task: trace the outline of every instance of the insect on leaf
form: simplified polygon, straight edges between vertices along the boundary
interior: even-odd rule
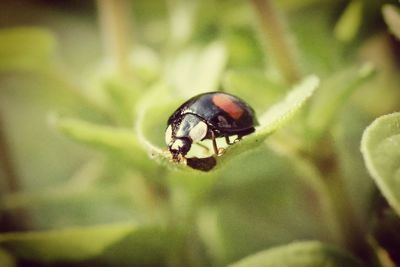
[[[300,109],[304,104],[312,95],[316,89],[319,83],[319,79],[315,76],[310,76],[306,78],[291,91],[287,95],[283,100],[274,105],[259,117],[260,126],[256,129],[256,133],[251,135],[240,142],[228,148],[223,156],[217,158],[217,166],[222,166],[225,161],[260,144],[271,134],[290,120]],[[148,139],[145,132],[146,128],[151,128],[154,133],[154,127],[146,127],[146,122],[155,121],[148,118],[158,111],[160,117],[165,117],[165,112],[171,105],[164,105],[168,108],[162,108],[158,103],[151,105],[154,94],[160,99],[160,90],[155,90],[153,94],[149,94],[148,100],[143,102],[139,109],[139,117],[137,120],[137,135],[140,141],[144,145],[151,156],[160,162],[166,163],[171,162],[171,158],[169,154],[166,150],[159,147],[153,142]],[[173,102],[170,96],[170,104]],[[162,139],[160,135],[159,139]]]

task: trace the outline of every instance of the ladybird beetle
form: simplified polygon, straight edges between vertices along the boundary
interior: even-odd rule
[[[224,137],[227,144],[231,145],[246,135],[253,133],[257,124],[254,111],[249,105],[239,98],[233,95],[221,92],[210,92],[197,95],[193,97],[181,105],[168,119],[168,125],[165,134],[165,141],[174,161],[179,161],[183,160],[190,149],[192,144],[207,139],[212,139],[214,153],[219,156],[222,152],[217,148],[216,138]],[[237,134],[237,139],[233,142],[229,141],[229,137]]]

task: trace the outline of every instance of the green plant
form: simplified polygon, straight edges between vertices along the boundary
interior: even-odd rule
[[[399,252],[400,238],[398,233],[400,205],[399,184],[400,114],[400,91],[398,45],[399,8],[394,3],[357,0],[346,1],[282,0],[223,1],[203,0],[135,1],[131,8],[130,2],[121,0],[97,0],[106,56],[104,62],[99,63],[100,48],[93,32],[93,8],[82,3],[69,3],[86,12],[68,14],[50,4],[27,2],[25,8],[13,3],[4,4],[4,9],[25,11],[46,18],[43,27],[4,27],[0,31],[0,186],[0,266],[6,266],[178,266],[395,266],[400,264]],[[240,96],[255,108],[260,124],[255,133],[227,148],[214,169],[206,173],[172,162],[164,144],[164,134],[167,118],[177,106],[189,97],[199,93],[220,89]]]

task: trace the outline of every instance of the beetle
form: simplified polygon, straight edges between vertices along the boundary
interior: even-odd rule
[[[222,92],[209,92],[197,95],[184,102],[169,118],[167,123],[168,125],[165,134],[165,141],[174,161],[179,161],[183,160],[190,149],[192,144],[207,139],[212,139],[214,153],[219,156],[223,153],[218,147],[215,138],[224,137],[227,144],[231,145],[238,141],[244,136],[253,133],[258,123],[256,119],[254,110],[243,100],[233,95]],[[237,138],[231,143],[229,137],[237,134]]]

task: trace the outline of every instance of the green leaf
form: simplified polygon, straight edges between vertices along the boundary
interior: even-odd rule
[[[400,113],[392,113],[394,114],[385,115],[375,120],[364,132],[361,143],[361,148],[367,168],[375,182],[385,197],[396,212],[400,215],[400,131]]]
[[[399,40],[400,40],[400,16],[399,9],[393,5],[387,4],[382,7],[382,11],[383,17],[385,21],[388,26],[391,33]]]
[[[247,25],[235,25],[238,21],[239,13],[234,11],[227,15],[228,10],[225,15],[217,17],[225,24],[220,26],[224,28],[222,37],[227,48],[229,57],[228,65],[235,68],[242,68],[255,67],[260,70],[264,68],[265,59],[263,50],[262,49],[262,44],[258,40],[257,35],[254,31],[254,27]],[[226,2],[224,9],[230,9],[227,6],[231,3]],[[251,22],[251,20],[245,17],[246,22]],[[246,2],[243,2],[242,5],[246,8]],[[224,22],[224,20],[232,20],[232,22]],[[233,11],[235,8],[230,7]],[[226,17],[230,15],[230,19]],[[238,12],[242,14],[244,13],[244,12]],[[249,8],[248,4],[247,8]]]
[[[0,249],[0,266],[5,267],[16,267],[16,263],[14,258],[8,253],[5,251],[6,250]]]
[[[222,82],[224,91],[231,93],[245,99],[247,103],[254,108],[256,112],[265,110],[266,108],[282,98],[286,89],[285,87],[272,81],[262,70],[230,70],[224,74]]]
[[[93,260],[93,264],[88,266],[97,266],[106,263],[107,266],[117,266],[121,267],[140,266],[164,266],[167,253],[174,244],[175,240],[173,235],[165,230],[167,229],[160,226],[143,226],[131,232],[122,239],[114,243],[106,249],[101,256]]]
[[[234,264],[230,265],[232,267],[291,267],[319,267],[323,266],[338,267],[360,267],[363,265],[352,257],[341,251],[335,248],[316,241],[310,241],[306,242],[299,242],[284,246],[273,248],[248,257]]]
[[[104,114],[75,93],[80,89],[73,91],[63,82],[56,81],[48,75],[43,75],[36,73],[16,73],[12,75],[2,75],[0,82],[0,103],[6,136],[10,151],[12,151],[12,160],[18,174],[18,181],[25,190],[30,191],[57,184],[69,178],[72,172],[90,157],[94,155],[93,150],[72,142],[68,139],[63,137],[49,125],[47,118],[50,111],[95,121],[106,121]]]
[[[309,76],[291,90],[284,99],[271,107],[258,118],[260,125],[256,130],[255,134],[251,135],[234,145],[227,148],[223,156],[218,158],[218,166],[222,166],[224,162],[233,157],[247,151],[263,142],[268,136],[281,127],[297,114],[306,101],[312,96],[319,84],[319,79],[315,76]]]
[[[126,221],[149,216],[154,222],[155,220],[145,208],[148,208],[145,202],[147,194],[146,188],[140,187],[138,181],[139,177],[128,173],[120,174],[116,171],[112,172],[108,169],[109,174],[105,174],[96,181],[77,181],[78,178],[89,179],[85,176],[90,176],[90,173],[84,173],[80,174],[76,177],[71,177],[70,182],[56,187],[46,187],[36,191],[15,193],[4,196],[1,203],[1,210],[10,212],[20,210],[26,210],[29,214],[30,223],[39,229],[58,229],[74,225],[85,226],[97,224],[107,224],[122,221]],[[103,180],[112,180],[108,184]],[[108,164],[103,161],[104,166]],[[101,170],[105,172],[108,170]],[[85,177],[78,177],[81,175]]]
[[[4,29],[0,31],[0,71],[26,71],[43,70],[49,67],[54,59],[55,41],[53,35],[48,31],[38,28],[30,27],[32,28],[25,27],[27,28],[18,28]]]
[[[290,21],[290,25],[293,31],[300,56],[300,62],[306,73],[314,73],[322,77],[328,77],[332,72],[342,68],[348,57],[344,57],[345,48],[344,44],[335,38],[332,33],[332,10],[337,9],[337,1],[325,1],[323,5],[318,5],[310,6],[298,12],[295,12],[288,17]]]
[[[120,240],[132,232],[136,230],[136,225],[129,223],[121,223],[119,224],[102,225],[89,227],[77,227],[58,230],[51,230],[39,232],[32,232],[10,233],[0,234],[0,244],[12,251],[19,257],[26,259],[45,262],[64,261],[78,261],[92,258],[101,254],[106,248]]]
[[[169,32],[170,36],[169,38],[172,44],[178,46],[184,44],[189,40],[193,33],[194,29],[194,23],[195,13],[198,6],[191,2],[181,0],[177,0],[172,2],[168,2],[169,19],[168,23],[169,27]],[[150,8],[153,9],[153,7]]]
[[[139,143],[136,136],[132,130],[107,126],[99,125],[76,119],[68,118],[56,119],[54,121],[54,125],[63,133],[67,136],[76,141],[86,144],[103,151],[110,152],[123,158],[139,167],[147,169],[151,168],[151,162],[147,160],[147,156],[142,147]]]
[[[130,65],[131,63],[134,73],[138,73],[136,78],[136,74],[134,80],[138,78],[142,80],[147,83],[155,81],[160,76],[161,68],[161,60],[160,55],[154,50],[149,47],[137,44],[131,53],[129,57]],[[150,9],[154,11],[154,8]]]
[[[282,0],[278,2],[282,7],[290,10],[294,10],[298,9],[301,10],[302,8],[304,9],[305,7],[314,5],[320,3],[320,1],[316,0]],[[323,3],[329,4],[331,2],[337,3],[336,2],[335,0],[328,0]]]
[[[257,131],[257,134],[253,135],[253,139],[256,136],[260,139],[261,138],[265,138],[274,131],[280,127],[295,115],[304,104],[313,94],[319,84],[319,79],[315,76],[309,76],[291,90],[283,100],[274,105],[263,114],[259,118],[260,127]]]
[[[344,42],[348,42],[354,39],[360,27],[362,20],[362,16],[363,2],[360,0],[352,0],[347,7],[341,16],[334,29],[334,33],[337,39]]]
[[[353,91],[370,78],[374,72],[374,68],[369,64],[365,64],[360,67],[353,67],[339,72],[321,83],[321,88],[316,95],[311,104],[308,112],[307,123],[312,136],[316,138],[320,137],[330,126],[337,113],[337,111],[345,102],[349,97]]]
[[[140,91],[143,88],[137,83],[119,78],[113,77],[109,77],[105,76],[101,77],[102,81],[101,85],[108,99],[109,103],[108,105],[110,110],[111,110],[115,121],[124,126],[131,126],[132,122],[135,102],[137,101]],[[96,88],[97,91],[100,88]]]
[[[172,86],[184,97],[192,96],[203,92],[214,91],[218,89],[219,80],[227,60],[227,54],[224,45],[220,42],[216,41],[203,48],[193,47],[183,51],[173,62],[167,69],[167,78]]]

